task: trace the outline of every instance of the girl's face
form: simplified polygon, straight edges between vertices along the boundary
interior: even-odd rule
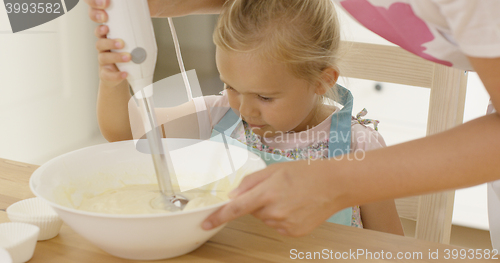
[[[318,104],[319,89],[305,80],[296,77],[281,63],[273,63],[262,59],[253,52],[246,53],[233,51],[227,51],[217,48],[216,55],[216,61],[221,80],[226,84],[226,90],[231,108],[247,122],[255,133],[263,137],[273,137],[290,131],[297,132],[304,131],[318,124],[314,122],[315,108]]]

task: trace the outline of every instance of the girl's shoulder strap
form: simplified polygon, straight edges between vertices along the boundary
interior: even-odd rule
[[[231,135],[242,119],[230,108],[226,113],[222,119],[214,126],[214,130],[218,131],[219,133],[223,133],[227,136],[231,136]]]
[[[329,142],[329,156],[330,158],[338,155],[347,154],[350,152],[351,137],[351,123],[352,117],[353,97],[350,91],[337,83],[338,95],[336,102],[344,106],[342,109],[332,115],[331,122]]]

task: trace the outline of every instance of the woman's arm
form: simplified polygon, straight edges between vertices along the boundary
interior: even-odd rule
[[[471,186],[500,179],[500,113],[497,112],[474,120],[444,132],[413,141],[385,148],[367,152],[364,159],[360,161],[352,161],[355,156],[349,155],[340,161],[332,160],[312,162],[300,161],[272,165],[265,169],[246,177],[233,195],[234,200],[207,218],[203,225],[206,230],[246,214],[251,213],[285,235],[299,236],[307,234],[333,214],[346,207],[390,199],[460,188]],[[487,89],[496,108],[500,107],[500,58],[491,59],[469,58]]]
[[[402,197],[465,187],[500,179],[500,166],[498,162],[500,155],[500,115],[492,114],[464,124],[448,131],[421,139],[397,145],[367,152],[363,160],[354,162],[355,156],[349,155],[339,161],[332,159],[324,161],[298,161],[271,165],[267,168],[246,177],[232,195],[232,201],[207,218],[203,225],[203,229],[209,229],[246,214],[252,214],[285,235],[300,236],[310,233],[313,229],[325,221],[328,217],[346,207]]]
[[[486,58],[468,57],[468,58],[474,69],[478,74],[485,87],[489,94],[492,102],[497,112],[496,114],[500,115],[500,112],[497,110],[500,109],[500,58]]]
[[[474,120],[442,133],[418,140],[383,149],[376,155],[367,153],[369,165],[378,161],[388,164],[386,168],[389,174],[379,175],[382,180],[378,183],[372,182],[375,187],[369,187],[365,184],[365,197],[366,201],[361,201],[361,203],[388,198],[396,198],[471,186],[500,179],[500,166],[498,162],[500,158],[500,111]],[[496,109],[500,108],[500,58],[487,58],[467,57],[478,74],[490,96],[493,104]],[[407,170],[404,176],[397,176],[394,172]]]
[[[150,11],[152,17],[171,17],[182,16],[192,14],[215,14],[219,13],[222,6],[226,0],[163,0],[148,0]]]
[[[222,6],[226,0],[148,0],[151,17],[173,17],[182,16],[190,14],[214,14],[219,13]],[[95,22],[102,23],[107,20],[107,13],[103,10],[108,7],[111,1],[121,1],[119,0],[84,0],[90,6],[89,15]]]

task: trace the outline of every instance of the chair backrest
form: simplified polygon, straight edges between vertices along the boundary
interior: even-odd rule
[[[406,51],[399,47],[373,44],[343,41],[342,45],[345,52],[343,59],[346,69],[342,72],[342,76],[384,82],[408,85],[431,89],[430,96],[429,111],[427,127],[427,136],[444,131],[462,123],[463,117],[467,79],[467,72],[428,61]],[[400,217],[416,221],[415,238],[442,243],[449,243],[450,239],[454,196],[454,190],[440,193],[397,199],[396,204]]]

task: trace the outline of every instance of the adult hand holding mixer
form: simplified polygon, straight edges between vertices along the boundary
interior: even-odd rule
[[[107,25],[109,29],[108,38],[113,39],[119,38],[123,40],[125,45],[120,51],[130,53],[131,61],[124,63],[116,63],[119,70],[128,73],[127,79],[133,91],[139,107],[154,165],[160,190],[161,196],[152,202],[153,207],[162,207],[170,211],[178,211],[184,208],[188,200],[179,194],[180,192],[168,150],[161,140],[161,133],[157,124],[152,97],[153,93],[153,75],[157,58],[157,47],[147,0],[121,0],[119,1],[112,1],[106,10],[108,15]],[[191,94],[180,56],[179,50],[177,53],[188,92],[188,97]],[[171,19],[169,19],[173,34],[175,34]]]

